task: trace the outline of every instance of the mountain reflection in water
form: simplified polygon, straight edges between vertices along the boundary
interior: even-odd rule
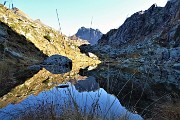
[[[113,117],[113,119],[117,119],[117,117],[121,117],[126,116],[126,120],[141,120],[142,118],[139,114],[134,114],[126,110],[126,108],[122,106],[117,98],[113,95],[107,93],[103,88],[99,88],[99,86],[94,77],[91,76],[86,79],[78,82],[74,85],[69,82],[67,83],[70,87],[63,88],[55,87],[52,89],[48,91],[44,91],[39,94],[36,96],[31,95],[20,103],[16,104],[17,105],[10,104],[4,108],[0,110],[0,118],[9,119],[13,117],[13,118],[17,118],[22,115],[27,113],[26,112],[30,109],[32,113],[37,111],[38,106],[43,105],[47,106],[50,104],[56,105],[55,109],[56,115],[60,115],[62,111],[60,111],[62,106],[73,109],[76,106],[72,107],[74,102],[78,107],[79,111],[88,113],[95,112],[92,114],[100,115],[104,119],[109,119]],[[69,104],[68,106],[68,103],[72,103],[71,105]]]

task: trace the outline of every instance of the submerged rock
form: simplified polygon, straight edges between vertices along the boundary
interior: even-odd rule
[[[97,59],[99,58],[94,54],[90,52],[88,52],[88,55],[90,58]]]

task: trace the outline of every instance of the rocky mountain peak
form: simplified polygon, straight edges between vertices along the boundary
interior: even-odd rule
[[[81,27],[81,28],[77,30],[79,31],[75,34],[78,38],[86,40],[92,45],[96,44],[99,39],[101,38],[102,34],[100,31],[101,30],[89,28]]]

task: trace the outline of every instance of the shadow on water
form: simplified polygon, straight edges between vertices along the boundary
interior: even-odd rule
[[[164,103],[168,101],[172,102],[178,100],[179,100],[180,94],[180,83],[179,79],[180,73],[175,70],[171,70],[152,68],[147,71],[143,71],[139,68],[129,68],[121,67],[120,65],[100,64],[96,69],[89,71],[88,72],[88,68],[80,70],[80,74],[83,75],[90,76],[94,76],[102,89],[103,87],[108,93],[113,94],[121,101],[122,105],[126,106],[129,110],[133,112],[138,113],[145,117],[149,117],[149,115],[153,113],[152,108],[156,105],[160,103]]]
[[[14,73],[14,75],[13,76],[16,82],[15,84],[11,84],[10,86],[4,86],[2,91],[1,89],[0,95],[1,97],[9,92],[15,87],[22,84],[27,80],[31,78],[41,70],[44,68],[48,71],[53,74],[63,74],[71,71],[72,69],[72,61],[68,58],[64,56],[58,55],[53,55],[51,56],[46,58],[42,63],[38,65],[34,65],[29,67],[26,69],[23,68]]]
[[[15,80],[17,80],[13,82],[15,83],[2,83],[1,85],[5,84],[2,88],[0,93],[0,97],[1,97],[9,92],[15,87],[21,84],[22,84],[28,79],[32,77],[33,77],[33,75],[38,73],[39,70],[33,70],[26,69],[22,70],[18,70],[18,72],[17,72],[13,75]]]

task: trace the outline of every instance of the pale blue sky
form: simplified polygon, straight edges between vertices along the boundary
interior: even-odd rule
[[[54,28],[58,30],[58,23],[56,13],[56,9],[58,9],[61,26],[62,32],[67,35],[72,35],[76,33],[79,28],[83,26],[89,28],[91,24],[91,20],[93,16],[93,19],[92,28],[97,28],[104,33],[108,32],[110,29],[117,28],[123,23],[126,18],[134,13],[139,11],[148,9],[152,4],[157,3],[158,6],[163,6],[166,4],[167,0],[8,0],[6,1],[13,2],[14,6],[18,8],[27,14],[33,19],[39,19],[45,24]],[[6,0],[0,0],[2,4]]]

